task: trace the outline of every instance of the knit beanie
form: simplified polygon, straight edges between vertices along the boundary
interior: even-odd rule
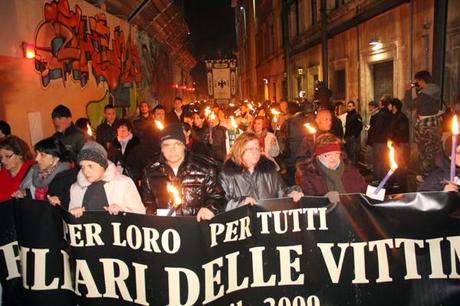
[[[67,117],[67,118],[72,116],[69,108],[61,104],[54,108],[51,115],[52,119],[56,118]]]
[[[186,141],[184,132],[181,124],[170,124],[172,125],[167,125],[162,131],[160,135],[161,137],[161,143],[169,139],[175,139],[181,142],[185,145],[186,145]]]
[[[108,160],[107,153],[103,146],[96,142],[92,141],[93,142],[87,142],[82,148],[78,154],[77,158],[77,162],[79,163],[84,160],[91,161],[95,162],[102,166],[105,170],[108,166]]]

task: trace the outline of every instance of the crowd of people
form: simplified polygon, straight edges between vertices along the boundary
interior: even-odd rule
[[[331,202],[338,202],[340,193],[365,192],[367,184],[377,185],[389,169],[387,141],[391,140],[394,144],[399,168],[390,182],[404,192],[409,191],[407,176],[410,154],[410,122],[403,110],[403,105],[416,110],[415,141],[418,145],[420,161],[419,191],[439,190],[458,192],[458,182],[452,182],[449,176],[452,139],[448,138],[442,150],[441,135],[440,91],[427,71],[420,71],[408,86],[407,94],[403,101],[393,97],[382,97],[378,103],[370,102],[368,106],[369,120],[364,121],[358,109],[359,101],[331,103],[332,92],[320,83],[315,90],[315,102],[286,101],[258,103],[242,101],[238,104],[221,105],[197,102],[184,105],[180,97],[175,98],[170,113],[160,104],[153,108],[145,101],[138,103],[138,116],[133,120],[118,117],[115,105],[105,105],[104,119],[96,128],[94,137],[88,133],[89,123],[88,118],[79,118],[74,125],[71,110],[63,105],[56,106],[51,115],[56,133],[33,145],[34,155],[25,141],[11,134],[11,129],[5,121],[0,121],[0,202],[16,197],[43,200],[62,207],[78,217],[88,210],[105,210],[112,214],[123,212],[156,214],[165,208],[178,215],[195,216],[198,221],[211,219],[218,213],[245,205],[254,205],[258,200],[290,196],[296,202],[303,196],[327,196]],[[365,130],[367,135],[365,144],[372,149],[372,178],[366,180],[362,173],[362,146]],[[456,161],[458,177],[460,166],[460,146],[457,146]],[[179,203],[175,202],[170,191],[174,187],[180,198]],[[416,98],[412,99],[412,88],[417,90]]]

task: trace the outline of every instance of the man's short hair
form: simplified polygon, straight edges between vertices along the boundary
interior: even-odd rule
[[[174,99],[174,100],[178,100],[182,101],[182,98],[178,96],[177,95]]]
[[[122,126],[127,126],[125,127],[129,130],[127,131],[131,131],[133,130],[133,126],[130,120],[128,119],[123,119],[125,118],[118,120],[114,126],[115,129],[117,129]]]
[[[165,110],[165,108],[161,105],[159,104],[154,107],[152,112],[155,113],[157,109],[158,110]]]
[[[431,75],[430,72],[429,72],[425,70],[421,70],[423,71],[418,71],[414,76],[415,79],[422,80],[426,82],[427,83],[432,83],[433,80]]]
[[[104,107],[104,111],[108,109],[115,109],[115,108],[112,104],[108,104]]]
[[[349,104],[353,104],[351,105],[356,106],[356,103],[353,101],[351,100],[347,102],[347,106]]]
[[[390,103],[388,104],[390,104],[397,108],[399,111],[403,109],[402,108],[403,104],[402,104],[401,100],[400,100],[396,98],[392,99]]]

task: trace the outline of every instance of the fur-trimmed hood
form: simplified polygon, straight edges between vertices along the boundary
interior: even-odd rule
[[[259,160],[259,161],[255,167],[253,172],[264,173],[269,173],[274,171],[275,172],[277,171],[277,167],[275,163],[263,155],[262,154]],[[222,171],[226,174],[229,175],[241,174],[244,170],[245,171],[244,167],[241,166],[236,164],[232,159],[229,159],[225,161]]]

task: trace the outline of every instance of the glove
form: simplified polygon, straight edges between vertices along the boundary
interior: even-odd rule
[[[328,191],[324,196],[328,198],[331,204],[332,203],[339,203],[340,201],[340,196],[338,192],[336,191]]]

